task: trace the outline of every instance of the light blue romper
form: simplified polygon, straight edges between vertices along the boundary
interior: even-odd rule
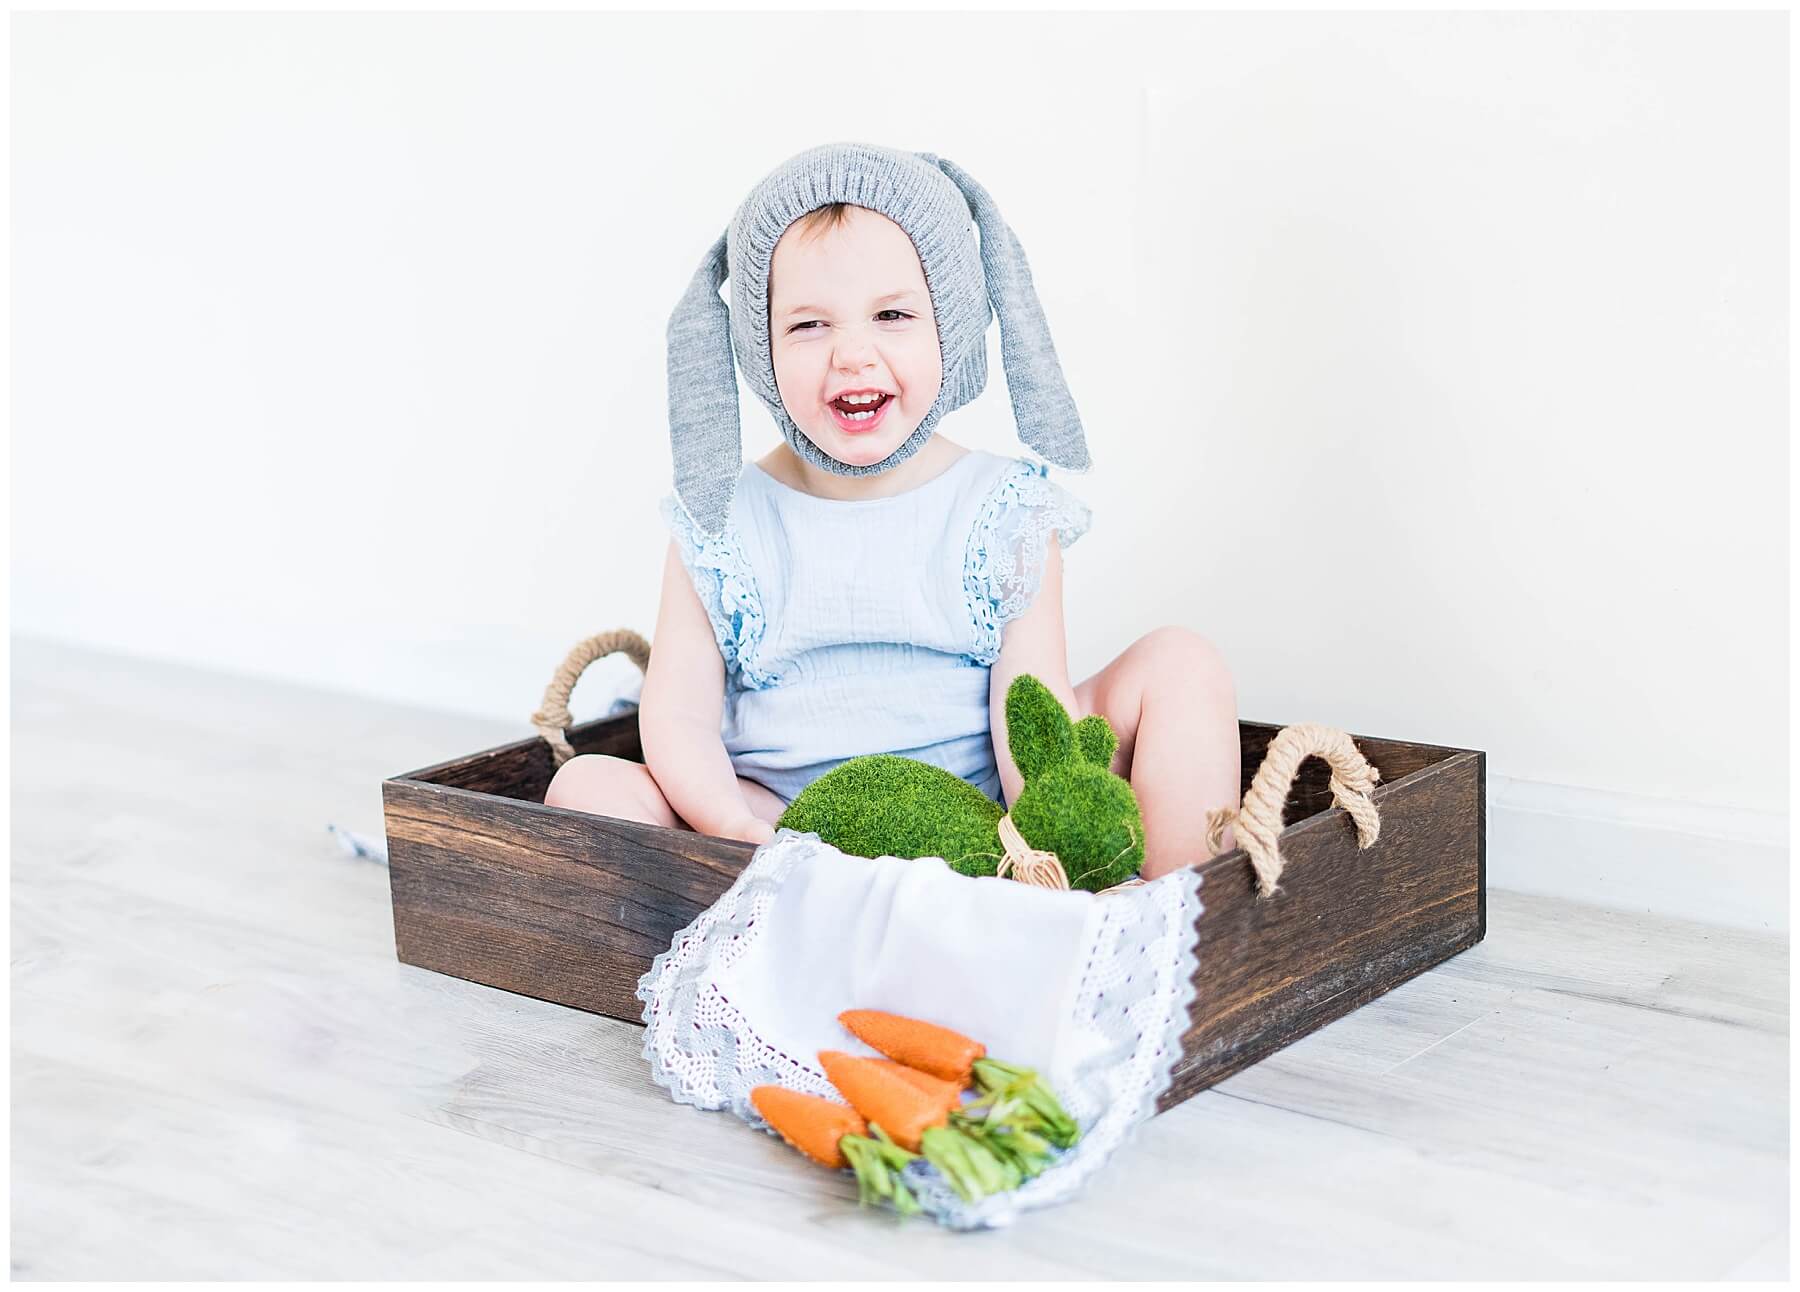
[[[744,464],[724,532],[712,540],[699,533],[672,493],[658,504],[710,621],[727,671],[721,737],[735,772],[791,802],[807,784],[851,757],[874,753],[900,754],[945,768],[1003,803],[989,710],[989,669],[999,654],[1002,627],[1032,605],[1041,578],[1049,533],[1065,548],[1087,531],[1092,514],[1036,461],[971,449],[937,476],[900,496],[854,501],[821,499],[783,484],[754,463]]]

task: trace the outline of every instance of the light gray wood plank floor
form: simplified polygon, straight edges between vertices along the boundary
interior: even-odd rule
[[[528,734],[524,728],[15,639],[12,686],[12,1273],[24,1278],[857,1277],[1785,1277],[1788,1264],[1788,946],[1778,938],[1495,891],[1487,942],[1146,1125],[1082,1197],[994,1234],[958,1235],[857,1210],[850,1187],[730,1117],[676,1106],[647,1078],[638,1028],[406,967],[395,962],[385,868],[341,854],[323,823],[379,832],[381,778]]]

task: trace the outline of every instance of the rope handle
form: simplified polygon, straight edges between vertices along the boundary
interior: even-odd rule
[[[615,653],[625,653],[642,671],[647,672],[650,652],[650,641],[630,629],[621,628],[591,636],[577,644],[558,667],[544,694],[542,705],[529,720],[551,747],[555,764],[558,768],[575,754],[566,737],[566,729],[574,725],[567,706],[574,687],[587,667],[596,660]]]
[[[1234,827],[1238,842],[1248,854],[1256,876],[1260,897],[1267,898],[1279,892],[1278,881],[1284,867],[1277,841],[1283,827],[1282,810],[1301,763],[1309,756],[1323,757],[1331,766],[1330,787],[1336,805],[1344,809],[1355,822],[1359,849],[1366,849],[1379,838],[1380,816],[1370,797],[1381,775],[1358,750],[1347,732],[1308,722],[1284,728],[1274,738],[1239,809],[1217,808],[1207,813],[1207,845],[1215,855],[1221,850],[1225,827]]]

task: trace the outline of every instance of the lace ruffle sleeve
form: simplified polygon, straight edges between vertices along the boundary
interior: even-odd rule
[[[1033,603],[1042,577],[1049,535],[1054,531],[1060,548],[1067,548],[1090,528],[1091,512],[1087,506],[1049,478],[1047,466],[1023,458],[1005,474],[984,501],[970,535],[965,560],[964,587],[976,642],[970,658],[980,665],[990,665],[998,658],[1003,625],[1022,614]]]
[[[754,574],[730,527],[717,537],[702,534],[672,493],[660,499],[659,508],[710,622],[727,671],[740,671],[747,686],[765,687],[774,680],[756,668],[757,651],[764,630],[764,614]]]

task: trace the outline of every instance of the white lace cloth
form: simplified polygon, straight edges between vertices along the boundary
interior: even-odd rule
[[[639,982],[651,1075],[679,1102],[710,1110],[726,1109],[767,1130],[747,1099],[753,1086],[769,1083],[837,1098],[814,1057],[824,1049],[869,1053],[835,1021],[844,1008],[873,1008],[929,1020],[981,1040],[993,1057],[1039,1069],[1083,1130],[1082,1138],[1055,1165],[1015,1190],[968,1205],[927,1162],[912,1163],[907,1175],[925,1211],[958,1230],[1003,1226],[1024,1210],[1069,1198],[1149,1115],[1168,1085],[1192,1004],[1200,875],[1188,868],[1143,886],[1102,897],[953,874],[940,859],[850,858],[812,834],[783,829],[764,846],[729,890],[676,937]]]

